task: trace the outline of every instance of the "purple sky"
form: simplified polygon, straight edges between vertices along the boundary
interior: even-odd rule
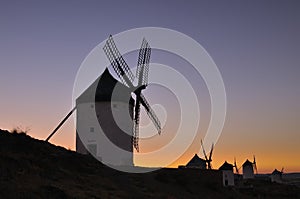
[[[266,169],[283,166],[275,163],[278,157],[292,170],[300,170],[300,163],[295,160],[299,155],[300,83],[300,1],[223,1],[194,1],[178,3],[174,1],[138,1],[130,3],[123,1],[29,1],[0,1],[0,91],[1,95],[0,112],[0,128],[11,129],[20,125],[31,128],[30,135],[44,139],[65,114],[71,109],[73,85],[78,68],[85,57],[96,45],[107,38],[109,34],[115,34],[133,28],[151,26],[170,28],[184,33],[199,42],[209,53],[219,68],[226,87],[228,106],[227,118],[223,133],[216,148],[216,155],[222,163],[225,157],[233,159],[233,152],[242,162],[246,158],[251,158],[254,153],[266,158],[270,157],[262,167]],[[70,139],[63,144],[67,147],[74,147],[74,132],[67,131],[62,139]],[[64,143],[57,138],[57,144]],[[72,124],[68,124],[70,129]]]

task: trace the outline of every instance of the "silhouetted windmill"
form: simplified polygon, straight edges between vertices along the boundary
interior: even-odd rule
[[[152,121],[158,131],[159,135],[161,132],[161,124],[158,118],[148,102],[142,93],[142,90],[146,88],[148,84],[149,60],[150,62],[151,49],[146,39],[143,39],[141,47],[139,51],[138,62],[136,72],[136,77],[139,81],[135,87],[133,84],[135,77],[131,70],[123,58],[121,54],[117,48],[113,39],[112,35],[110,35],[105,44],[103,49],[113,68],[116,73],[124,85],[130,88],[136,96],[134,111],[134,133],[132,139],[132,143],[138,152],[139,151],[139,147],[138,143],[139,139],[139,132],[140,110],[140,104],[142,104],[146,110],[147,114]],[[59,124],[51,134],[47,137],[46,141],[48,141],[57,131],[76,109],[75,106],[70,112]]]
[[[282,183],[283,171],[284,168],[282,167],[281,171],[280,171],[276,169],[272,172],[270,176],[271,182]]]
[[[211,164],[212,160],[212,156],[214,145],[215,144],[212,144],[211,149],[209,155],[209,157],[207,157],[203,144],[202,140],[201,139],[201,144],[205,158],[205,160],[207,164],[207,169],[212,169],[212,165]]]

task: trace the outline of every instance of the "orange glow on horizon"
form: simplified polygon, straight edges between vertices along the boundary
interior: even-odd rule
[[[261,134],[260,139],[256,139],[249,133],[239,134],[235,132],[251,132],[252,128],[246,129],[244,124],[242,122],[240,126],[225,125],[223,132],[215,146],[212,165],[214,169],[218,169],[223,164],[225,160],[232,164],[235,156],[238,166],[240,167],[246,159],[253,161],[253,155],[256,156],[257,165],[259,173],[271,173],[275,168],[280,170],[284,166],[284,172],[300,172],[300,166],[299,155],[300,147],[297,141],[297,134],[295,134],[295,138],[292,139],[278,133],[278,131],[274,133],[274,137],[265,137]],[[56,145],[62,146],[68,149],[75,150],[75,139],[74,116],[71,116],[74,118],[66,122],[53,138],[49,141]],[[169,165],[169,167],[175,168],[179,165],[185,165],[193,156],[196,152],[202,159],[204,157],[199,147],[200,145],[200,140],[203,135],[201,134],[195,139],[193,144],[189,148],[178,160]],[[32,137],[43,140],[50,134],[57,123],[49,123],[46,128],[42,126],[33,126],[31,130],[27,133]],[[140,166],[151,166],[155,164],[149,162],[136,162],[134,163]],[[1,128],[11,130],[11,128],[7,125],[1,124]],[[159,165],[159,160],[163,160],[165,157],[159,157],[155,165]],[[153,146],[143,150],[148,151],[153,150]],[[142,144],[142,148],[148,146]],[[263,130],[268,130],[265,126]],[[166,138],[170,138],[170,136],[166,136]],[[237,130],[232,131],[233,128]]]

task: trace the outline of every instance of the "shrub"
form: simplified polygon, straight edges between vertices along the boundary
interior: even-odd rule
[[[30,128],[29,127],[25,127],[24,131],[22,126],[18,126],[14,128],[11,130],[11,133],[16,134],[23,134],[27,135],[27,134],[30,130]]]

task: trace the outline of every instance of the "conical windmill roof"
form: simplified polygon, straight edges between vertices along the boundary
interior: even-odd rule
[[[253,163],[251,162],[247,159],[243,164],[242,166],[244,167],[247,166],[253,166]]]
[[[281,172],[276,169],[272,172],[272,175],[277,175],[275,174],[279,175],[277,174],[281,175],[283,173]]]
[[[194,165],[199,164],[206,163],[206,161],[198,156],[196,153],[193,158],[189,161],[187,165]]]
[[[233,165],[228,163],[226,160],[221,167],[220,166],[219,170],[229,170],[233,171]]]
[[[76,100],[76,104],[91,102],[117,101],[128,103],[129,101],[133,106],[134,102],[134,101],[131,95],[132,90],[117,80],[112,76],[107,68],[106,68],[102,75],[97,78]]]

